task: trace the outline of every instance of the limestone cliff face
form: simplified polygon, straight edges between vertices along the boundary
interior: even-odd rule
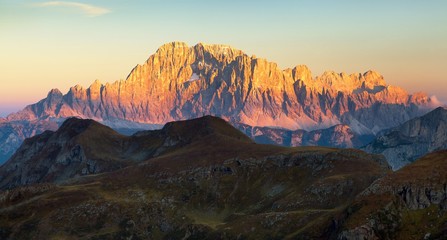
[[[72,87],[66,95],[62,95],[59,90],[52,90],[45,99],[28,107],[19,113],[9,116],[7,120],[62,118],[77,116],[104,121],[109,120],[122,120],[134,122],[154,124],[163,124],[169,121],[193,118],[208,114],[222,117],[234,123],[242,123],[253,126],[264,126],[285,128],[293,130],[299,129],[310,130],[332,126],[341,123],[348,123],[355,132],[376,131],[393,126],[420,114],[414,105],[429,104],[432,100],[423,94],[411,95],[401,88],[387,85],[382,75],[374,71],[369,71],[363,74],[351,74],[327,72],[313,79],[311,72],[306,66],[300,65],[292,69],[281,70],[276,64],[263,59],[247,55],[241,51],[224,45],[216,45],[198,44],[190,48],[184,43],[173,42],[163,45],[142,65],[137,65],[125,80],[104,84],[96,81],[86,89],[80,86]],[[374,113],[384,113],[390,118],[399,120],[386,123],[376,121],[384,116],[368,116],[368,120],[356,115],[359,111],[368,112],[371,107],[381,103],[382,109],[396,104],[404,112],[384,111]]]
[[[225,45],[209,45],[200,43],[190,48],[185,43],[173,42],[161,46],[144,64],[136,66],[125,80],[102,84],[97,80],[87,88],[77,85],[71,88],[65,95],[56,89],[51,90],[46,98],[0,121],[0,132],[8,133],[9,124],[18,124],[22,128],[29,125],[45,125],[49,122],[57,122],[48,130],[53,130],[67,118],[71,117],[92,118],[122,132],[131,132],[135,129],[155,129],[170,121],[190,119],[207,115],[219,116],[235,125],[247,125],[254,128],[266,128],[264,135],[267,142],[294,145],[321,145],[343,147],[357,147],[366,144],[364,136],[374,135],[382,130],[397,126],[408,120],[426,113],[436,102],[421,92],[411,95],[401,88],[388,85],[380,73],[373,71],[350,74],[328,71],[320,76],[313,77],[310,69],[304,65],[282,70],[276,64],[254,56],[249,56],[241,51]],[[17,137],[9,134],[0,135],[0,145],[6,150],[0,153],[0,163],[10,157],[24,139],[33,136],[16,133]],[[319,132],[312,131],[333,127],[337,125],[349,128],[334,128]],[[309,132],[305,137],[301,130]],[[30,126],[22,131],[34,128]]]
[[[440,107],[423,116],[416,118],[410,120],[397,127],[388,130],[382,133],[372,142],[363,148],[363,150],[373,153],[385,155],[393,169],[398,169],[426,154],[438,150],[447,149],[447,109]]]

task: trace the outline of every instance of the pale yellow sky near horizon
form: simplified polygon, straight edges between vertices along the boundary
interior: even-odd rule
[[[96,78],[104,83],[124,79],[134,66],[143,63],[162,44],[173,41],[184,41],[191,46],[199,42],[226,44],[276,63],[283,68],[304,64],[308,65],[314,76],[322,74],[326,70],[351,73],[373,69],[383,74],[388,84],[400,86],[410,92],[423,91],[430,95],[436,95],[441,101],[447,101],[447,27],[447,2],[434,0],[427,3],[412,1],[381,1],[354,3],[343,0],[336,3],[329,1],[268,1],[246,2],[194,1],[193,5],[191,1],[177,1],[175,8],[164,1],[135,1],[131,4],[125,4],[119,1],[102,0],[77,3],[61,1],[58,5],[41,3],[45,1],[0,0],[0,116],[20,109],[45,97],[50,88],[58,88],[65,94],[71,86],[79,84],[87,88]],[[89,4],[94,8],[87,8],[84,4]]]

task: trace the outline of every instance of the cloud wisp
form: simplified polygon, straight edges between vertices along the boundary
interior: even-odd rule
[[[110,12],[111,12],[111,10],[106,8],[101,7],[83,3],[76,2],[62,1],[47,1],[49,2],[44,2],[35,4],[35,6],[40,7],[54,7],[52,6],[61,7],[74,8],[79,10],[86,15],[90,17],[94,17],[106,14]]]

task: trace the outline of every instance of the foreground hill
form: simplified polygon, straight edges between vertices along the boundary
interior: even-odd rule
[[[447,149],[447,109],[440,107],[423,116],[412,119],[397,127],[388,130],[362,149],[368,152],[384,155],[393,169],[398,169],[428,153],[438,150]]]
[[[349,74],[328,71],[319,76],[313,76],[309,68],[303,65],[299,65],[291,69],[280,69],[277,64],[255,56],[250,56],[241,51],[225,45],[211,45],[199,43],[191,48],[184,43],[174,42],[163,45],[142,65],[138,65],[131,71],[126,80],[103,84],[96,80],[88,89],[78,85],[73,87],[65,95],[56,89],[51,90],[46,98],[22,110],[7,117],[5,121],[23,124],[24,132],[27,128],[26,122],[51,121],[59,122],[70,117],[92,118],[116,129],[125,128],[139,129],[156,127],[172,121],[196,118],[205,114],[222,117],[233,124],[243,124],[253,127],[281,128],[292,131],[299,130],[309,131],[326,128],[341,124],[357,135],[373,135],[382,130],[394,127],[414,117],[420,116],[438,102],[422,93],[410,94],[400,87],[388,85],[380,73],[373,71]],[[356,139],[344,138],[333,140],[334,146],[355,146]],[[6,145],[10,149],[16,149],[20,143],[0,139],[0,145]],[[7,135],[22,141],[23,133]],[[12,152],[8,151],[3,158],[8,158]],[[268,139],[276,138],[266,133]],[[287,142],[287,137],[277,141]],[[330,130],[321,134],[332,134]],[[322,139],[332,137],[323,135]]]
[[[348,209],[347,218],[343,225],[344,230],[340,235],[340,239],[447,239],[447,151],[443,150],[425,156],[411,164],[377,181],[360,195]]]
[[[168,123],[160,130],[139,132],[129,137],[120,134],[108,127],[92,120],[73,118],[66,120],[56,132],[48,131],[26,140],[9,161],[0,167],[0,189],[10,188],[22,185],[44,182],[60,182],[74,177],[112,171],[161,154],[166,151],[188,144],[203,135],[208,135],[219,139],[223,136],[230,136],[249,143],[254,143],[248,138],[223,120],[208,116],[200,119],[184,122]]]
[[[162,130],[141,132],[129,137],[122,136],[109,128],[90,120],[68,119],[57,132],[47,132],[27,140],[13,158],[0,168],[2,188],[11,188],[0,193],[0,239],[40,239],[63,238],[90,239],[118,239],[122,238],[143,239],[184,239],[291,238],[323,238],[336,237],[336,226],[332,220],[343,213],[356,196],[376,180],[390,172],[384,158],[357,150],[316,147],[289,148],[277,146],[256,144],[246,136],[221,119],[213,117],[205,117],[197,119],[166,124]],[[38,176],[29,181],[18,181],[31,173],[19,169],[39,169]],[[91,165],[97,166],[93,172],[88,169]],[[70,155],[74,146],[78,154]],[[14,170],[15,163],[21,166]]]

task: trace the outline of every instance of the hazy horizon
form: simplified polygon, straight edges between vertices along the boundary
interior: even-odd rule
[[[411,93],[421,91],[437,96],[443,102],[447,102],[447,73],[443,70],[447,64],[447,29],[442,23],[447,22],[447,1],[420,2],[416,1],[376,1],[372,2],[330,1],[241,1],[178,1],[174,4],[166,1],[133,1],[132,5],[117,1],[22,1],[0,0],[0,29],[2,36],[0,40],[0,83],[0,117],[16,111],[45,97],[50,88],[58,88],[65,94],[71,86],[78,84],[87,87],[97,78],[104,83],[124,79],[134,66],[142,63],[164,43],[181,40],[191,46],[199,42],[214,44],[226,44],[276,63],[283,69],[300,64],[308,65],[314,77],[328,70],[351,73],[373,69],[383,74],[388,84],[400,86]]]

